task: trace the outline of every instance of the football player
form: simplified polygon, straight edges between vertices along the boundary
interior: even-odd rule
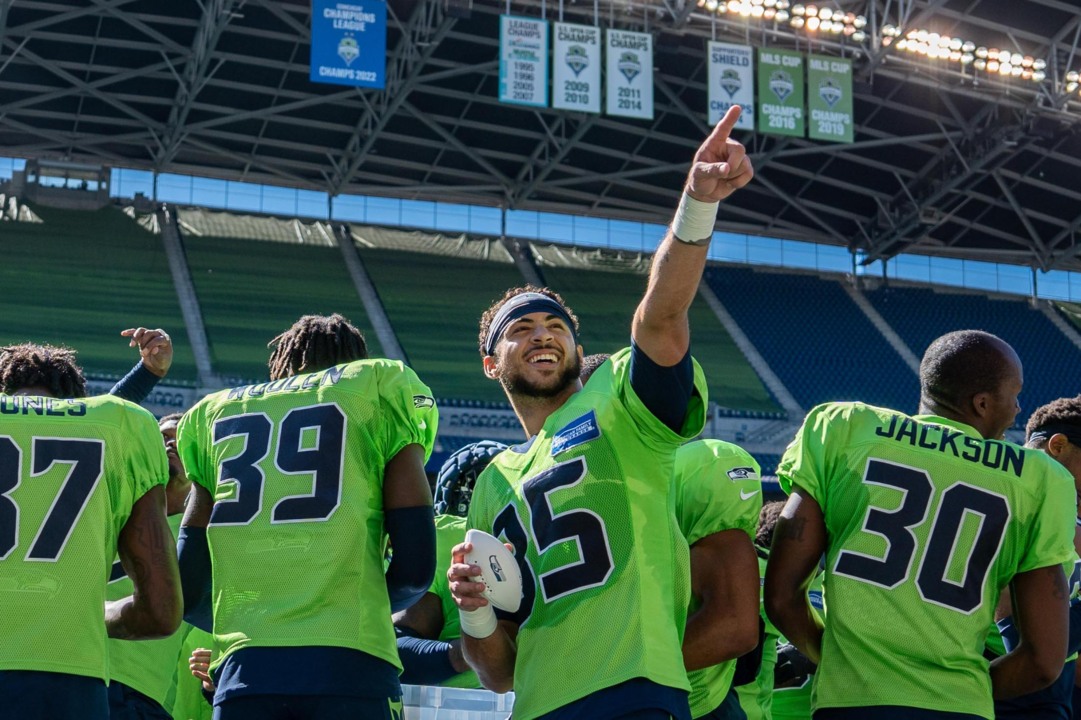
[[[158,427],[148,411],[111,395],[87,398],[85,380],[70,350],[25,343],[0,351],[0,558],[0,583],[7,589],[0,625],[6,648],[0,660],[0,689],[5,715],[22,719],[108,718],[107,679],[107,637],[130,640],[169,636],[178,628],[182,606],[174,542],[165,518],[168,463]],[[106,603],[106,582],[117,554],[132,583],[133,595]]]
[[[305,316],[271,342],[270,382],[227,390],[206,397],[182,418],[178,435],[180,456],[195,489],[181,529],[180,556],[188,618],[197,619],[213,582],[215,716],[222,720],[345,717],[386,718],[400,714],[399,662],[390,614],[419,600],[433,580],[435,543],[431,493],[423,469],[437,430],[437,412],[430,390],[401,362],[369,358],[362,334],[341,315]],[[385,534],[394,548],[389,568],[384,570]]]
[[[460,612],[465,656],[486,687],[501,692],[514,688],[516,718],[689,718],[688,687],[681,646],[690,597],[688,548],[675,522],[671,484],[676,448],[699,433],[705,422],[706,391],[704,379],[689,353],[688,311],[700,282],[719,202],[750,181],[753,172],[743,147],[729,137],[740,112],[732,108],[697,151],[673,225],[656,251],[646,292],[631,323],[631,345],[602,364],[584,388],[579,380],[581,356],[576,318],[557,293],[532,287],[512,289],[483,314],[479,340],[484,373],[502,385],[530,440],[501,453],[482,475],[470,507],[469,526],[497,535],[514,546],[524,581],[524,598],[518,612],[498,617],[482,595],[484,585],[474,581],[480,569],[463,563],[469,544],[457,545],[448,578]]]
[[[1002,439],[1019,411],[1017,400],[1023,381],[1021,363],[1008,343],[981,331],[957,331],[933,341],[921,361],[920,416],[856,403],[828,403],[812,410],[777,468],[780,482],[791,494],[775,533],[765,584],[766,611],[782,634],[819,667],[812,689],[816,720],[850,719],[993,718],[993,702],[1044,688],[1060,675],[1065,658],[1068,593],[1062,565],[1073,557],[1074,487],[1068,471],[1042,452],[1024,449]],[[1011,583],[1022,643],[1014,651],[988,664],[981,651],[1003,586]],[[806,592],[823,552],[827,555],[824,583],[830,621],[827,625],[811,610]]]

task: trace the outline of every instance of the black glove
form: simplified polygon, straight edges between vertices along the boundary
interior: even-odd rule
[[[774,670],[774,684],[777,688],[802,686],[806,681],[807,677],[815,673],[817,666],[804,655],[793,645],[789,643],[778,645],[777,654],[777,660]]]

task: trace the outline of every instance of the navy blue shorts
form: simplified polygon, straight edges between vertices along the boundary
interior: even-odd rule
[[[747,715],[740,704],[738,694],[734,688],[731,688],[722,703],[712,711],[694,720],[747,720]]]
[[[110,720],[106,685],[101,679],[69,674],[37,671],[5,670],[0,672],[0,694],[2,698],[3,716],[25,720]]]
[[[244,695],[222,701],[214,707],[213,720],[322,720],[330,718],[361,718],[375,720],[402,720],[402,698],[380,699],[342,696],[301,695]]]
[[[679,689],[661,685],[642,678],[637,678],[598,691],[543,715],[538,720],[686,720],[690,718],[687,692]]]
[[[983,720],[981,716],[969,714],[948,712],[901,706],[867,706],[851,708],[827,708],[814,712],[813,716],[814,720],[866,720],[870,718],[877,720]]]
[[[112,680],[108,688],[108,698],[110,714],[110,720],[172,720],[172,716],[155,700],[123,683]]]

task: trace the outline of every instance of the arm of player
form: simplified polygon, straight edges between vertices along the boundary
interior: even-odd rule
[[[820,505],[802,488],[794,486],[776,527],[765,575],[764,598],[766,614],[780,632],[784,636],[815,664],[820,662],[823,624],[810,605],[807,592],[826,546],[826,533],[824,519]]]
[[[208,545],[207,530],[214,504],[213,498],[207,489],[193,482],[189,495],[188,505],[180,529],[178,541],[178,562],[184,601],[184,619],[192,625],[207,632],[212,632],[212,562]]]
[[[385,466],[383,495],[384,511],[384,524],[393,550],[391,562],[386,574],[386,582],[393,612],[403,610],[419,600],[430,587],[435,571],[435,547],[436,543],[431,491],[424,470],[424,449],[416,443],[405,446]]]
[[[179,627],[182,611],[181,589],[174,541],[166,520],[164,487],[158,486],[148,491],[133,505],[131,513],[118,537],[117,550],[122,566],[134,585],[133,596],[105,604],[105,623],[109,637],[130,640],[170,636]]]
[[[483,595],[485,587],[482,582],[474,582],[472,578],[481,574],[481,568],[466,564],[465,555],[473,549],[471,543],[461,543],[452,549],[452,563],[447,575],[453,599],[461,612],[462,622],[462,649],[466,661],[476,672],[483,686],[493,692],[504,693],[513,690],[517,627],[512,621],[498,620],[489,628],[478,632],[473,626],[481,626],[485,621],[471,620],[473,614],[486,615],[492,611]],[[477,637],[470,632],[477,632],[483,637]]]
[[[171,366],[173,355],[173,349],[170,336],[159,328],[152,330],[140,327],[127,329],[121,332],[122,336],[130,338],[129,346],[140,348],[140,361],[110,390],[111,394],[132,402],[141,403],[150,393],[161,379],[166,376]]]
[[[714,533],[700,539],[690,547],[692,593],[701,600],[701,605],[688,619],[682,649],[685,666],[688,671],[698,670],[742,655],[754,649],[758,641],[759,573],[756,553],[746,532],[735,529]]]
[[[1014,623],[1018,629],[1020,641],[1014,650],[992,662],[990,667],[993,695],[996,700],[1003,700],[1037,691],[1051,684],[1061,674],[1066,656],[1068,625],[1068,586],[1061,565],[1055,565],[1020,573],[1015,576],[1011,585]]]
[[[399,656],[403,666],[402,681],[408,684],[436,685],[470,669],[462,654],[460,640],[445,642],[438,639],[444,627],[442,604],[438,596],[429,592],[413,605],[394,616],[394,623],[398,636],[397,641]]]
[[[682,360],[689,350],[690,334],[687,314],[698,288],[704,267],[708,248],[708,238],[712,236],[713,222],[708,222],[708,230],[700,231],[702,237],[682,237],[677,239],[673,229],[669,230],[654,255],[647,290],[636,311],[632,326],[632,339],[653,361],[662,366],[672,366]],[[684,191],[694,202],[707,204],[704,209],[715,214],[715,205],[749,182],[753,176],[753,168],[742,145],[729,137],[739,117],[740,108],[733,105],[696,152]]]

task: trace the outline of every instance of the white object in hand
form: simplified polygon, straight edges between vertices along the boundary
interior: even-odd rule
[[[473,546],[473,550],[465,555],[465,563],[482,568],[482,574],[474,579],[485,584],[484,596],[494,607],[507,612],[516,612],[521,604],[523,588],[521,572],[513,555],[499,539],[488,533],[474,529],[469,529],[464,540]]]

